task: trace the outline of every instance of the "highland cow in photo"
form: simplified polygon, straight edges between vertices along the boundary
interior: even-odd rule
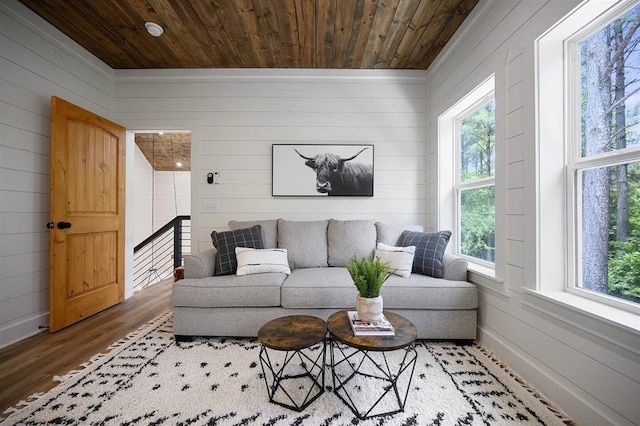
[[[304,155],[294,148],[297,154],[305,160],[305,165],[313,169],[316,173],[316,191],[331,196],[373,196],[373,165],[359,162],[353,160],[364,151],[369,148],[364,148],[351,157],[346,158],[342,158],[338,155],[331,153],[318,154],[312,157]]]

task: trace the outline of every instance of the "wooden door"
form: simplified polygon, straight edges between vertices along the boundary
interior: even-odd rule
[[[116,304],[124,300],[124,213],[125,159],[126,133],[124,128],[112,122],[56,97],[52,97],[51,151],[50,294],[50,331],[56,331]]]

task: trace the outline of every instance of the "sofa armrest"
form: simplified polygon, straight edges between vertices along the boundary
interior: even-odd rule
[[[214,275],[215,263],[215,255],[217,251],[214,247],[201,252],[193,254],[184,255],[184,264],[185,272],[184,274],[185,278],[202,278],[212,276]]]
[[[448,253],[444,253],[443,260],[444,273],[443,278],[448,280],[461,281],[467,281],[467,273],[468,261],[465,259]]]

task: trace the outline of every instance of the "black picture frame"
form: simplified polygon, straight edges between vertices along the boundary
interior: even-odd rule
[[[331,196],[364,197],[372,197],[374,190],[374,146],[370,144],[357,145],[353,144],[272,144],[272,197],[326,197]]]

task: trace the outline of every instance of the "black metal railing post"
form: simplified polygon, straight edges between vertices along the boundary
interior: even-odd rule
[[[174,269],[181,266],[182,260],[182,220],[176,220],[174,223],[174,250],[173,254],[174,262]]]
[[[134,289],[139,289],[172,276],[176,268],[182,265],[183,252],[185,254],[185,243],[183,240],[185,236],[185,227],[190,236],[190,224],[185,226],[184,222],[190,220],[190,215],[180,215],[171,220],[140,243],[134,247]]]

